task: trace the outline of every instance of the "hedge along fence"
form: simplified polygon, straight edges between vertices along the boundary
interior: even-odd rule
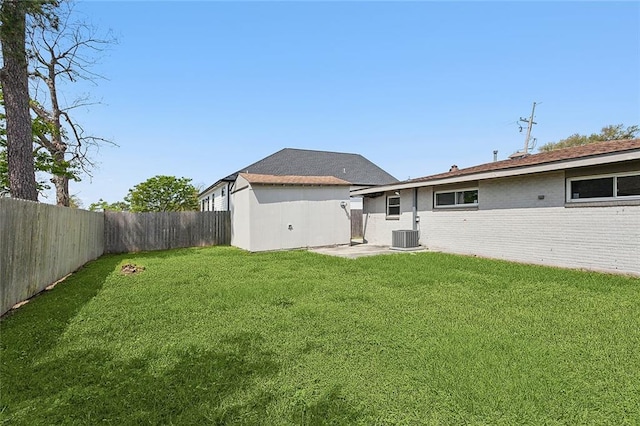
[[[128,252],[211,245],[229,245],[231,236],[229,212],[192,212],[148,213],[94,212],[8,198],[0,198],[0,316],[16,304],[31,297],[88,262],[106,253]]]
[[[105,223],[104,232],[106,253],[116,253],[157,250],[185,247],[191,247],[230,244],[231,237],[229,212],[164,212],[144,213],[104,212]]]
[[[0,198],[0,315],[5,313],[16,303],[25,300],[43,290],[47,286],[79,268],[85,263],[102,255],[104,251],[104,216],[100,213],[81,210],[28,201],[5,198]]]

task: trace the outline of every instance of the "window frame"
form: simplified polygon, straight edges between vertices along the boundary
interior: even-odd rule
[[[630,172],[625,172],[601,174],[566,178],[565,191],[565,203],[583,203],[594,202],[611,201],[640,200],[640,195],[622,196],[618,196],[618,177],[640,176],[640,171],[634,171]],[[579,181],[600,179],[604,179],[607,178],[613,178],[613,197],[607,197],[577,198],[572,198],[571,186],[572,182]]]
[[[433,205],[434,209],[452,209],[469,208],[478,207],[479,203],[479,187],[468,187],[464,188],[449,190],[442,190],[433,192]],[[458,204],[457,201],[458,200],[457,193],[464,192],[468,191],[477,191],[477,200],[473,203],[468,203]],[[445,194],[447,193],[454,193],[454,204],[446,205],[437,205],[437,194]]]
[[[387,195],[386,198],[385,209],[386,217],[389,218],[399,218],[401,214],[401,195],[397,195],[393,194],[395,195]],[[397,205],[392,206],[397,208],[399,213],[395,214],[390,214],[389,212],[389,208],[390,206],[389,201],[392,199],[397,199],[398,201]]]

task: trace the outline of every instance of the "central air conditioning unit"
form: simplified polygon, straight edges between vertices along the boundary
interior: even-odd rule
[[[404,249],[415,248],[419,247],[419,230],[393,230],[392,233],[392,249]]]

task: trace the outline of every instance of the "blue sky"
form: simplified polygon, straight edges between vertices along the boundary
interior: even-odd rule
[[[121,200],[132,186],[158,174],[183,176],[204,187],[241,168],[285,147],[360,153],[401,180],[447,171],[452,164],[464,167],[491,161],[496,149],[500,160],[523,147],[525,133],[520,133],[516,121],[530,114],[533,101],[538,102],[533,133],[539,145],[577,133],[592,133],[609,124],[640,124],[640,2],[627,2],[107,2],[85,1],[77,9],[102,30],[112,29],[118,40],[95,70],[109,79],[95,85],[68,88],[67,97],[88,91],[103,104],[79,113],[79,119],[90,132],[112,139],[119,147],[103,147],[94,156],[99,164],[92,177],[70,186],[86,207],[101,198],[111,202]]]

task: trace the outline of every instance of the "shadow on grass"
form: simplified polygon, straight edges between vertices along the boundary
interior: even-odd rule
[[[107,278],[114,271],[121,258],[112,256],[105,256],[99,259],[86,264],[52,289],[34,296],[29,302],[17,309],[9,312],[0,320],[0,357],[3,361],[0,365],[0,380],[2,384],[2,390],[0,402],[0,421],[7,419],[8,406],[12,395],[19,394],[24,387],[33,386],[34,371],[32,362],[44,355],[53,348],[77,313],[99,293]]]
[[[362,416],[337,387],[307,400],[277,393],[277,387],[269,388],[270,378],[280,373],[276,355],[264,350],[260,336],[254,333],[239,332],[231,334],[216,347],[174,347],[169,354],[145,353],[136,358],[124,358],[116,346],[106,347],[88,346],[66,350],[59,340],[72,322],[79,320],[78,313],[98,295],[111,274],[117,273],[118,267],[125,259],[136,259],[174,257],[175,251],[165,253],[151,252],[136,254],[107,255],[86,265],[52,290],[36,298],[0,322],[2,337],[0,341],[0,380],[2,388],[0,395],[0,424],[174,424],[256,424],[273,423],[280,414],[283,421],[304,424],[352,424]],[[167,365],[159,361],[167,354],[170,361]],[[287,308],[292,301],[286,298],[280,301]],[[178,250],[183,254],[191,250]]]
[[[112,256],[108,255],[87,263],[51,290],[42,292],[31,299],[28,303],[13,311],[9,311],[0,322],[0,330],[2,334],[0,345],[4,357],[10,357],[15,349],[19,347],[33,356],[38,356],[51,348],[62,334],[74,316],[99,293],[109,275],[114,272],[116,267],[121,260],[121,256]]]
[[[125,424],[227,424],[244,423],[259,424],[272,400],[273,396],[254,388],[255,379],[276,373],[278,369],[270,354],[261,350],[258,339],[247,333],[231,336],[223,343],[227,351],[214,351],[191,347],[177,351],[172,358],[176,361],[164,371],[154,372],[155,354],[126,361],[118,359],[117,353],[96,349],[74,351],[48,362],[29,365],[28,374],[40,376],[38,387],[31,381],[16,380],[5,384],[7,390],[3,397],[5,408],[4,417],[18,424],[55,424],[70,423],[93,424],[102,423]]]
[[[362,417],[364,413],[361,408],[354,407],[342,393],[341,386],[334,386],[325,392],[312,403],[306,402],[303,398],[296,401],[294,412],[291,418],[292,423],[303,425],[333,425],[356,424]]]

